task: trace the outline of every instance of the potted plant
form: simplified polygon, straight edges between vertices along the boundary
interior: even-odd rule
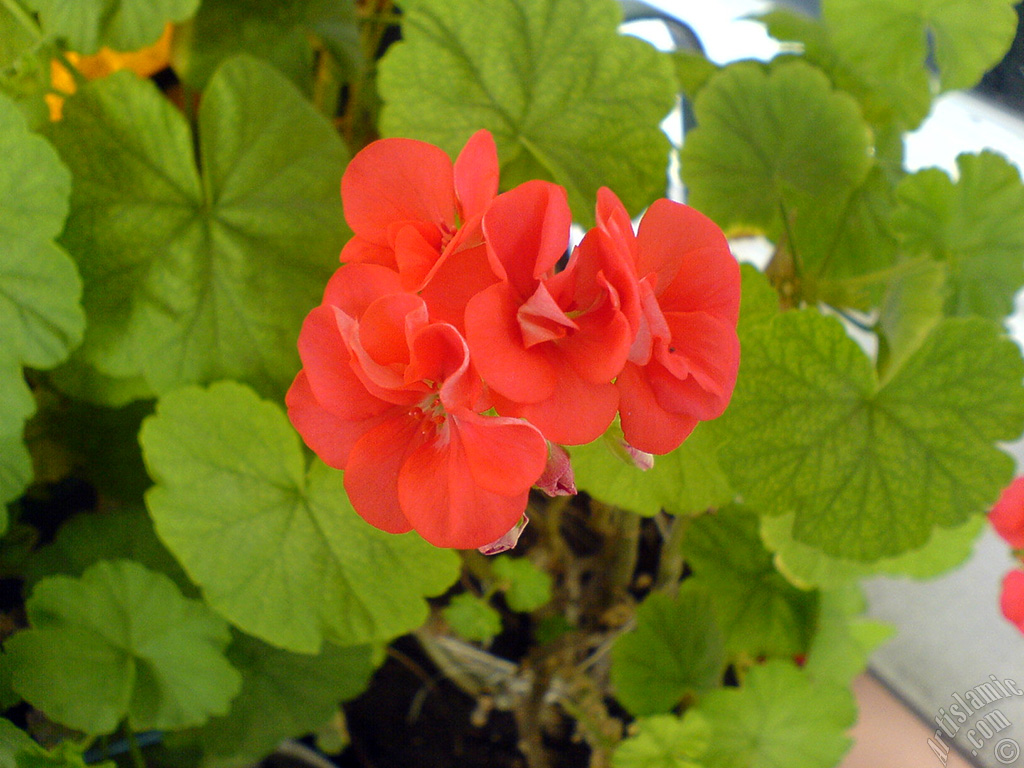
[[[992,151],[958,157],[959,175],[904,169],[902,136],[921,124],[938,92],[971,87],[1009,49],[1017,19],[1010,1],[934,4],[823,0],[820,19],[778,9],[759,18],[785,52],[774,59],[717,65],[696,52],[665,53],[619,31],[623,11],[613,0],[296,0],[292,2],[0,0],[0,318],[0,494],[8,512],[0,553],[5,581],[0,752],[7,764],[251,765],[286,740],[310,735],[342,765],[836,766],[848,749],[856,711],[849,685],[890,629],[864,617],[858,579],[883,572],[929,577],[959,565],[1015,467],[998,446],[1024,429],[1023,361],[1001,326],[1024,279],[1024,191],[1017,169]],[[725,239],[757,233],[772,244],[768,268],[738,265]],[[658,126],[684,93],[696,123],[676,149]],[[665,200],[666,168],[678,156],[688,204]]]

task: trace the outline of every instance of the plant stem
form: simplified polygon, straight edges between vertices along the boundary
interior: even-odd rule
[[[611,518],[617,528],[612,559],[609,570],[609,585],[612,596],[624,594],[630,588],[637,563],[640,533],[640,516],[632,512],[611,508]]]
[[[667,537],[662,544],[655,585],[655,589],[664,591],[670,594],[675,594],[684,569],[683,546],[687,532],[694,518],[687,516],[677,516],[673,520]]]
[[[146,768],[146,763],[140,748],[134,731],[129,724],[125,724],[125,733],[133,768]]]

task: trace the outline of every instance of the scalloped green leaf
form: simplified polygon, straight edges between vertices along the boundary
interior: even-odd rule
[[[299,440],[280,407],[236,382],[219,382],[207,388],[187,387],[160,398],[156,413],[144,422],[140,437],[146,463],[156,484],[145,496],[159,536],[202,591],[208,603],[243,631],[282,648],[303,653],[317,653],[325,639],[344,645],[384,642],[417,627],[427,618],[428,610],[424,597],[440,594],[458,578],[459,559],[453,552],[434,548],[413,533],[393,536],[368,526],[351,508],[343,486],[343,474],[316,461],[308,470]]]
[[[858,579],[880,574],[926,579],[934,578],[962,564],[971,554],[975,542],[985,525],[984,515],[972,515],[966,522],[951,528],[935,528],[927,542],[922,547],[871,563],[830,556],[816,547],[795,540],[792,535],[793,513],[784,515],[761,518],[761,535],[766,547],[773,552],[775,566],[792,583],[802,588],[836,589]]]
[[[85,282],[84,301],[89,324],[81,352],[84,361],[109,378],[130,379],[142,375],[155,392],[163,393],[181,385],[223,378],[245,379],[264,393],[282,394],[299,366],[295,340],[304,315],[319,299],[346,235],[337,185],[348,157],[336,132],[273,66],[240,56],[226,62],[212,78],[200,108],[198,148],[203,175],[196,168],[192,136],[185,118],[150,84],[125,71],[89,84],[66,103],[64,119],[52,128],[52,138],[75,175],[70,214],[62,241],[77,260]]]
[[[494,575],[501,583],[501,588],[504,589],[506,602],[511,610],[518,612],[531,612],[548,603],[552,597],[553,578],[548,572],[540,568],[527,558],[505,556],[494,561],[493,568]]]
[[[836,320],[811,309],[786,313],[746,334],[743,367],[732,403],[721,427],[729,436],[718,455],[731,480],[751,505],[772,515],[795,511],[794,538],[838,557],[869,562],[924,546],[935,526],[951,527],[988,508],[1012,477],[1014,461],[995,444],[1017,438],[1024,427],[1024,362],[1017,347],[991,322],[976,318],[942,320],[892,377],[880,387],[869,359]]]
[[[924,169],[904,179],[897,188],[898,207],[893,215],[893,223],[905,251],[930,255],[946,265],[948,291],[945,308],[947,314],[962,316],[973,314],[1000,320],[1013,311],[1014,294],[1024,283],[1024,189],[1018,169],[1005,158],[993,152],[986,151],[979,154],[962,154],[957,157],[959,177],[955,183],[944,171],[934,168]]]
[[[93,54],[104,46],[120,51],[135,51],[151,45],[158,40],[167,24],[182,22],[194,14],[201,0],[28,0],[28,4],[38,11],[44,33],[66,39],[70,48],[82,54]]]
[[[223,653],[230,639],[226,623],[202,603],[184,598],[170,579],[129,560],[99,561],[77,579],[57,575],[38,582],[26,605],[31,628],[15,634],[4,643],[13,670],[13,689],[53,720],[92,735],[113,733],[125,718],[134,730],[165,729],[174,730],[203,724],[212,715],[225,714],[242,681]]]
[[[837,765],[852,743],[845,731],[855,722],[857,709],[852,694],[848,689],[826,682],[815,682],[790,662],[774,660],[751,667],[741,688],[721,689],[708,693],[695,709],[687,712],[685,719],[698,712],[711,726],[711,739],[700,764],[708,768],[832,768]]]
[[[829,681],[848,688],[855,678],[867,668],[868,660],[873,651],[894,635],[896,629],[892,625],[862,617],[867,607],[859,586],[848,584],[841,588],[823,592],[820,601],[817,631],[807,655],[803,670],[813,681]]]
[[[757,62],[733,63],[709,79],[694,103],[697,125],[688,135],[681,151],[682,177],[689,191],[688,202],[727,229],[756,229],[777,240],[784,230],[783,214],[790,222],[819,215],[820,210],[843,205],[853,191],[864,182],[871,167],[871,134],[853,97],[833,89],[826,76],[816,68],[796,60],[767,69]]]
[[[502,185],[507,188],[534,178],[548,179],[566,187],[576,220],[592,223],[595,195],[601,185],[614,189],[630,212],[636,213],[666,191],[665,171],[670,145],[658,125],[676,103],[677,87],[669,58],[644,42],[616,31],[623,13],[613,0],[493,0],[483,14],[476,0],[411,0],[403,3],[402,42],[391,47],[381,62],[378,87],[384,103],[380,121],[382,133],[424,140],[439,145],[454,155],[476,129],[486,128],[494,135],[501,164]]]
[[[617,639],[612,649],[611,679],[616,698],[631,714],[638,716],[668,713],[688,694],[697,694],[719,686],[725,663],[725,653],[723,637],[716,621],[710,594],[693,584],[684,584],[675,598],[661,592],[653,592],[637,607],[635,628]]]
[[[938,69],[940,90],[963,89],[974,87],[986,71],[996,65],[1009,49],[1017,27],[1017,18],[1013,0],[972,0],[968,3],[943,0],[823,0],[821,11],[836,47],[845,59],[858,62],[859,66],[877,79],[900,79],[907,72],[924,72],[930,52]]]
[[[467,640],[488,643],[502,631],[502,623],[500,613],[480,598],[470,593],[463,593],[453,597],[442,612],[445,620],[456,634]]]
[[[237,634],[227,652],[227,657],[243,677],[242,687],[226,716],[214,718],[201,729],[199,737],[204,749],[204,757],[209,765],[253,765],[273,750],[283,739],[300,737],[321,727],[335,714],[340,703],[356,697],[365,689],[375,668],[372,647],[364,645],[343,648],[327,643],[317,655],[297,654],[275,648],[250,637]]]
[[[711,727],[699,714],[689,713],[682,719],[672,715],[658,715],[638,719],[632,728],[636,731],[619,743],[612,756],[611,768],[707,768],[700,758],[707,748],[711,738]]]
[[[571,459],[576,486],[603,502],[647,516],[653,516],[664,510],[673,514],[695,514],[720,505],[730,500],[733,495],[727,479],[717,461],[717,440],[710,429],[699,425],[680,447],[668,454],[655,457],[653,467],[645,471],[640,469],[625,455],[621,445],[621,432],[614,429],[606,436],[590,444],[571,448]]]
[[[701,516],[691,523],[684,542],[683,555],[694,574],[687,580],[704,587],[711,596],[718,625],[723,632],[727,651],[755,656],[792,656],[806,652],[812,636],[817,603],[815,594],[801,591],[793,586],[775,569],[771,555],[761,543],[758,532],[758,516],[740,507],[729,506],[716,513]]]
[[[51,750],[46,749],[8,720],[0,718],[0,768],[87,768],[82,753],[82,748],[71,741],[61,742]],[[103,761],[102,763],[94,764],[95,768],[116,768],[114,761]]]

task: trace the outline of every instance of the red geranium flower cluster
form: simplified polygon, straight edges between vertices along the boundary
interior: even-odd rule
[[[512,545],[521,528],[529,489],[539,482],[550,492],[574,492],[563,445],[582,445],[602,436],[618,413],[626,441],[635,450],[663,454],[676,448],[700,421],[720,416],[731,396],[738,368],[739,269],[720,230],[700,212],[664,199],[652,204],[635,234],[626,210],[612,192],[602,188],[597,201],[597,222],[559,270],[568,245],[571,216],[564,188],[535,180],[498,195],[498,159],[491,134],[481,130],[471,138],[453,164],[441,149],[412,139],[383,139],[368,146],[351,161],[341,183],[345,217],[355,235],[340,254],[343,264],[328,283],[322,304],[309,314],[298,340],[303,367],[286,397],[290,419],[307,443],[328,465],[345,470],[345,485],[355,510],[374,526],[395,533],[414,529],[435,546],[495,550]]]
[[[1014,549],[1019,560],[1024,564],[1024,476],[1015,479],[1003,492],[998,501],[989,514],[989,520],[996,532]],[[1002,612],[1006,618],[1024,632],[1024,570],[1019,568],[1009,572],[1003,580],[1000,603]]]

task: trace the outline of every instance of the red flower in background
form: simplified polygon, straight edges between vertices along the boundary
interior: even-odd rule
[[[626,361],[639,311],[636,284],[629,265],[613,250],[600,247],[597,234],[588,235],[561,272],[555,273],[554,267],[565,251],[572,219],[564,189],[548,182],[529,181],[497,198],[482,220],[486,243],[500,281],[475,296],[466,307],[467,338],[474,362],[485,381],[495,393],[498,412],[527,418],[551,441],[571,445],[592,442],[608,428],[618,408],[618,394],[613,382]]]
[[[640,317],[625,366],[615,382],[620,395],[619,412],[624,436],[630,445],[645,452],[663,454],[677,448],[699,421],[717,418],[726,408],[735,384],[739,362],[739,344],[736,332],[740,293],[740,270],[721,231],[709,218],[684,205],[666,200],[655,201],[644,215],[635,236],[628,214],[616,196],[604,187],[599,191],[597,209],[598,230],[604,234],[607,247],[617,249],[634,267],[639,293]]]
[[[345,470],[345,486],[355,510],[372,525],[395,534],[413,529],[439,547],[472,548],[484,546],[508,533],[523,516],[529,489],[544,471],[548,454],[547,444],[537,429],[522,420],[479,415],[489,407],[470,365],[468,349],[458,329],[448,324],[431,322],[425,302],[416,295],[400,291],[400,275],[380,265],[358,264],[340,268],[328,285],[323,304],[308,315],[298,342],[304,366],[286,397],[290,419],[314,451],[329,465]]]
[[[399,271],[404,290],[420,292],[431,305],[432,317],[462,327],[464,307],[471,296],[494,281],[484,250],[480,226],[481,219],[498,190],[499,166],[492,134],[482,130],[471,137],[453,164],[444,150],[424,142],[401,138],[387,138],[370,143],[351,160],[343,176],[341,188],[345,219],[355,234],[341,252],[342,263],[376,263]]]
[[[1003,615],[1022,632],[1024,632],[1024,571],[1015,570],[1008,573],[1003,581],[1000,604]]]
[[[988,518],[997,533],[1015,549],[1024,549],[1024,476],[1015,479],[1002,493],[999,499],[990,512]]]

